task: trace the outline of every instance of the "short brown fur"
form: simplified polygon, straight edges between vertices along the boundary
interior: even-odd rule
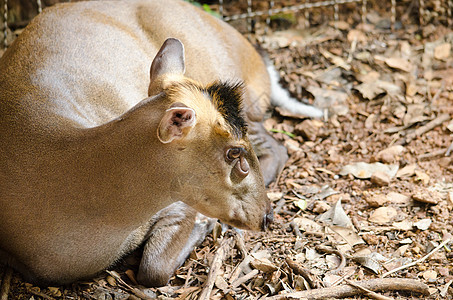
[[[182,1],[99,1],[64,4],[47,9],[30,24],[0,60],[0,199],[0,261],[13,265],[31,280],[43,283],[67,283],[96,274],[109,266],[142,243],[146,244],[139,276],[144,285],[163,285],[184,257],[176,251],[183,248],[191,249],[210,227],[195,221],[196,211],[238,227],[256,230],[262,229],[271,213],[257,157],[247,136],[235,137],[225,119],[203,92],[189,87],[193,85],[206,88],[213,79],[223,80],[240,79],[246,83],[244,106],[252,134],[264,130],[259,123],[268,105],[268,98],[258,98],[262,94],[269,94],[269,79],[262,60],[250,44],[238,33],[224,23]],[[173,40],[167,45],[169,62],[156,63],[164,75],[150,78],[150,64],[168,37],[176,37],[185,45],[186,63],[182,59],[179,43]],[[250,169],[247,173],[225,159],[225,148],[242,146]],[[161,231],[165,219],[172,224],[172,234]],[[175,262],[161,270],[158,264],[160,260]],[[173,88],[177,82],[190,82],[188,88]],[[167,233],[173,241],[165,248],[160,239],[168,240]],[[186,72],[176,70],[184,64]],[[250,99],[263,99],[254,104]]]

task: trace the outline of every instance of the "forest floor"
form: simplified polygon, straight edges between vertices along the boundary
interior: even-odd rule
[[[282,77],[282,83],[296,97],[324,109],[325,118],[313,121],[277,109],[264,125],[288,148],[290,158],[275,184],[271,184],[268,194],[274,205],[275,220],[268,231],[263,233],[216,230],[194,251],[167,286],[159,288],[143,288],[134,283],[140,253],[129,255],[117,266],[90,281],[76,283],[71,286],[39,288],[23,281],[20,275],[0,267],[3,288],[9,287],[11,299],[141,299],[160,298],[197,299],[207,294],[212,299],[326,299],[335,297],[349,299],[453,299],[453,251],[453,222],[451,217],[453,206],[453,54],[453,30],[441,25],[416,26],[412,25],[391,29],[389,19],[370,13],[367,24],[351,29],[352,20],[320,25],[311,29],[296,28],[270,33],[256,37],[268,51]]]

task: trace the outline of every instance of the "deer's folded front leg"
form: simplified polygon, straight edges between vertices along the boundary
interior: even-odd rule
[[[176,202],[158,212],[151,220],[151,226],[145,242],[143,256],[141,261],[137,278],[138,282],[146,286],[161,286],[167,284],[169,280],[179,266],[181,266],[193,249],[203,241],[206,235],[210,233],[216,221],[216,219],[206,217],[187,205],[181,202]]]
[[[275,180],[285,165],[285,164],[288,159],[287,149],[279,142],[271,136],[260,122],[249,122],[249,138],[253,145],[260,162],[261,167],[265,184],[267,186]]]

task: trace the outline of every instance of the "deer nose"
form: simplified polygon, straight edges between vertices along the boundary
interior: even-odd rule
[[[270,202],[268,202],[266,211],[263,218],[262,229],[264,231],[268,228],[269,224],[271,224],[272,223],[274,218],[273,217],[273,209]]]

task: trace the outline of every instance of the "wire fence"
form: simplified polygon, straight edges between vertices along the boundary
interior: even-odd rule
[[[303,11],[307,20],[311,11],[318,8],[333,8],[333,20],[338,21],[340,16],[339,12],[342,5],[354,3],[359,6],[359,10],[361,13],[361,21],[365,24],[369,2],[378,2],[378,0],[315,0],[293,1],[298,4],[276,7],[275,1],[249,0],[241,0],[246,3],[246,9],[242,13],[229,15],[226,12],[224,0],[219,0],[216,6],[221,18],[228,22],[238,20],[247,20],[249,32],[252,30],[252,20],[259,18],[265,18],[266,25],[269,25],[272,16],[283,13],[297,13]],[[447,24],[450,28],[453,24],[453,19],[452,15],[453,9],[453,0],[415,0],[418,7],[419,24],[423,25],[431,21],[432,19],[441,16],[446,19]],[[6,49],[8,45],[8,37],[10,33],[8,19],[9,11],[8,0],[1,0],[4,2],[3,9],[3,41],[2,46]],[[391,7],[390,8],[392,29],[397,21],[397,0],[391,0]],[[267,9],[254,10],[253,5],[258,2],[260,3],[267,2]],[[42,0],[35,0],[37,13],[41,12],[43,8]]]

